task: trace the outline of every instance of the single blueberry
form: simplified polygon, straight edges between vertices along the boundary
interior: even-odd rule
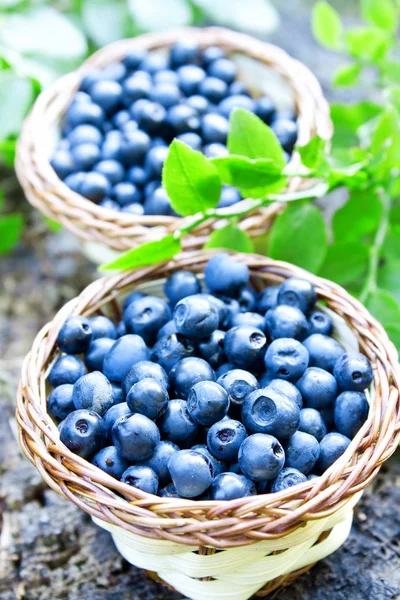
[[[151,91],[152,85],[150,80],[143,77],[139,77],[135,75],[132,75],[124,81],[123,86],[122,85],[123,91],[122,98],[125,105],[129,107],[133,103],[138,100],[143,99],[147,99],[148,95]]]
[[[299,431],[302,431],[311,435],[317,439],[320,442],[327,432],[327,428],[325,423],[319,411],[313,408],[305,408],[301,410],[300,417]]]
[[[243,424],[239,421],[232,419],[223,419],[212,425],[207,434],[207,445],[208,449],[213,456],[228,463],[237,461],[238,453],[241,446],[248,434]]]
[[[307,481],[307,477],[303,473],[296,469],[292,468],[286,467],[277,475],[277,477],[270,482],[270,492],[273,493],[283,491],[289,488]]]
[[[344,453],[352,441],[343,434],[336,432],[332,432],[327,434],[326,434],[320,443],[320,453],[318,462],[316,466],[318,473],[322,474]]]
[[[148,179],[148,175],[144,168],[139,166],[133,166],[128,170],[127,175],[127,180],[137,186],[141,188],[147,183]]]
[[[80,192],[83,196],[92,201],[96,203],[100,202],[109,195],[110,190],[110,186],[109,182],[105,176],[99,173],[93,171],[86,173],[80,187]]]
[[[242,421],[247,430],[251,433],[265,433],[276,436],[280,440],[287,440],[298,428],[300,420],[300,411],[299,406],[283,393],[271,387],[267,387],[250,393],[244,400],[242,410]]]
[[[167,297],[173,305],[176,305],[181,299],[201,292],[201,285],[199,280],[195,274],[189,271],[185,271],[177,271],[168,278],[164,285],[164,291]]]
[[[177,84],[178,82],[178,75],[175,70],[169,69],[163,69],[165,70],[157,71],[153,76],[153,81],[155,84],[164,83],[170,83]]]
[[[169,397],[165,387],[153,378],[146,378],[139,381],[130,388],[126,398],[127,403],[132,412],[142,414],[152,420],[155,420],[161,417],[165,412],[169,401]]]
[[[198,133],[200,129],[200,121],[199,114],[196,109],[191,106],[183,104],[179,104],[170,108],[167,113],[166,123],[168,124],[173,132],[174,136],[177,135],[188,132],[194,132]]]
[[[369,405],[366,397],[364,393],[355,391],[344,391],[336,398],[334,406],[334,420],[336,428],[340,433],[351,439],[354,437],[366,420],[369,412]]]
[[[205,145],[203,149],[204,153],[207,158],[222,157],[228,156],[229,154],[227,147],[223,144],[219,143],[211,143],[206,145]],[[223,186],[220,203],[223,197],[224,189],[231,186]],[[227,201],[226,198],[223,204],[227,205]],[[232,195],[229,195],[230,199],[232,199]],[[229,205],[234,203],[233,201]],[[234,187],[230,189],[235,189]],[[220,206],[223,207],[225,206]]]
[[[171,311],[167,303],[163,300],[154,296],[144,296],[129,304],[124,313],[124,320],[126,327],[128,333],[134,333],[141,336],[148,345],[153,345],[157,338],[157,331],[171,319]]]
[[[91,124],[101,129],[105,117],[104,112],[101,107],[94,103],[75,103],[71,105],[66,114],[66,122],[73,127],[83,124]]]
[[[177,216],[171,205],[170,200],[167,193],[164,188],[158,187],[160,182],[156,181],[156,188],[152,194],[147,196],[144,203],[144,211],[146,215],[154,215]],[[146,189],[145,192],[146,195]]]
[[[141,62],[139,66],[140,69],[147,72],[152,75],[158,72],[169,68],[169,57],[163,53],[157,52],[152,52],[146,54]]]
[[[220,102],[218,107],[220,112],[225,118],[229,119],[232,112],[235,108],[241,108],[253,112],[255,111],[255,105],[253,100],[247,95],[230,95],[224,99]]]
[[[69,150],[61,150],[56,151],[51,160],[50,163],[56,173],[61,179],[65,179],[73,173],[77,169],[76,164],[74,158],[72,154]]]
[[[192,420],[205,427],[209,427],[224,417],[227,413],[229,409],[229,398],[227,393],[223,387],[213,381],[200,381],[194,385],[190,390],[187,401],[187,409]]]
[[[142,414],[134,414],[132,415],[125,415],[121,417],[114,423],[111,433],[113,442],[119,454],[124,458],[130,461],[145,460],[152,456],[158,443],[160,442],[160,433],[158,428],[154,422]]]
[[[292,152],[297,139],[298,132],[296,123],[292,121],[279,117],[271,123],[271,127],[278,139],[284,150],[290,154]]]
[[[213,77],[221,79],[227,83],[227,84],[231,84],[235,80],[237,72],[237,68],[234,62],[227,58],[218,58],[220,59],[213,60],[208,67],[208,74]]]
[[[232,472],[222,473],[215,477],[210,489],[210,499],[222,501],[231,500],[244,497],[256,495],[257,493],[255,484],[244,476]]]
[[[107,198],[103,199],[98,205],[98,206],[107,210],[119,211],[122,209],[121,208],[118,203],[111,199]]]
[[[123,416],[132,414],[126,402],[122,402],[114,405],[104,414],[103,420],[107,439],[111,441],[111,434],[112,428],[114,424],[119,418]]]
[[[89,322],[92,332],[92,341],[99,338],[105,338],[116,339],[117,335],[116,328],[113,322],[108,318],[102,315],[100,315],[89,318]]]
[[[213,62],[219,59],[227,57],[226,56],[224,51],[221,47],[217,46],[208,46],[203,50],[202,55],[202,59],[203,63],[207,66],[211,64]]]
[[[293,383],[299,379],[307,368],[309,361],[309,357],[307,349],[299,341],[289,338],[280,338],[272,342],[267,349],[264,359],[268,374],[274,378],[284,379]]]
[[[305,339],[303,343],[308,351],[310,359],[310,366],[319,367],[332,373],[337,359],[343,355],[345,351],[341,345],[335,340],[327,335],[325,335],[318,333],[314,333]]]
[[[172,480],[179,495],[186,498],[193,498],[200,495],[208,489],[213,481],[214,473],[212,463],[201,453],[191,450],[182,450],[173,454],[170,459],[168,465]]]
[[[185,38],[178,41],[171,47],[170,54],[170,58],[172,67],[176,68],[183,65],[190,64],[197,64],[200,58],[200,50],[197,41],[193,40],[189,38]]]
[[[50,394],[47,400],[47,406],[48,414],[54,419],[64,420],[71,412],[75,410],[75,407],[72,400],[73,384],[62,384],[55,388]]]
[[[207,77],[200,82],[198,89],[199,94],[207,98],[211,102],[216,104],[220,102],[224,99],[227,94],[228,88],[226,83],[220,79],[213,77]]]
[[[181,359],[193,356],[196,352],[196,350],[193,342],[180,334],[170,334],[156,341],[152,351],[152,360],[162,366],[168,374],[171,370]]]
[[[218,459],[212,455],[205,444],[198,444],[194,446],[193,445],[192,449],[206,456],[209,461],[211,461],[214,471],[214,477],[227,470],[227,465],[222,460]]]
[[[104,359],[105,356],[113,345],[115,343],[115,339],[106,338],[105,336],[100,338],[96,339],[91,342],[87,351],[85,354],[85,361],[86,365],[90,371],[102,371]]]
[[[122,87],[117,81],[107,80],[103,80],[95,83],[91,86],[89,92],[92,100],[102,108],[106,113],[110,113],[116,110],[121,103],[122,95]]]
[[[242,197],[239,191],[235,188],[231,186],[224,185],[221,192],[220,199],[218,204],[218,208],[226,208],[231,206],[235,204],[240,201]],[[217,144],[212,144],[209,146],[217,146]]]
[[[160,179],[165,161],[168,155],[168,147],[164,146],[155,146],[150,149],[147,154],[144,165],[147,175],[149,179]]]
[[[209,107],[209,103],[207,99],[203,96],[202,96],[198,94],[188,97],[186,101],[186,104],[196,110],[199,115],[203,115],[207,112]]]
[[[125,78],[127,74],[127,70],[125,66],[122,62],[113,62],[108,65],[102,69],[102,74],[101,79],[108,81],[108,80],[120,82]]]
[[[114,126],[121,129],[126,123],[130,121],[131,117],[129,111],[125,109],[121,109],[123,110],[120,110],[114,114],[111,120]]]
[[[278,295],[278,305],[289,305],[300,309],[304,314],[308,314],[314,306],[317,298],[315,290],[312,284],[308,280],[299,278],[292,277],[284,281],[280,287]]]
[[[121,482],[136,488],[150,494],[157,494],[159,485],[158,478],[154,470],[147,466],[139,465],[135,465],[127,468],[121,477]]]
[[[169,82],[161,82],[154,85],[150,91],[149,95],[149,99],[153,102],[155,102],[161,105],[165,108],[169,108],[179,102],[182,95],[177,84]]]
[[[256,99],[255,104],[255,108],[254,112],[263,122],[269,125],[275,119],[276,113],[276,109],[274,104],[270,98],[266,96],[261,97]]]
[[[243,313],[255,310],[256,308],[256,300],[257,298],[256,293],[251,287],[246,287],[239,292],[238,300],[241,310]]]
[[[215,373],[209,364],[202,359],[195,357],[188,357],[180,360],[170,371],[170,378],[171,384],[178,398],[187,399],[191,388],[197,383],[201,381],[215,381]]]
[[[281,286],[271,286],[264,289],[259,295],[257,301],[257,309],[260,314],[264,314],[269,310],[277,305],[278,298],[278,294]]]
[[[122,388],[125,395],[127,395],[132,386],[144,379],[152,378],[160,384],[168,391],[169,385],[169,381],[168,376],[164,369],[158,364],[148,360],[145,360],[137,363],[130,369],[123,381]]]
[[[192,148],[193,150],[200,151],[202,150],[202,140],[200,136],[196,133],[192,132],[187,132],[177,136],[177,139],[184,143],[188,146]]]
[[[174,399],[169,401],[166,411],[159,421],[158,425],[163,438],[172,442],[180,446],[191,446],[193,443],[199,431],[199,425],[191,419],[187,409],[187,404],[185,400],[181,399]]]
[[[114,399],[112,387],[110,381],[99,371],[94,371],[91,373],[84,375],[75,382],[73,389],[72,400],[76,409],[84,409],[93,411],[102,416],[106,413],[109,408],[114,404]]]
[[[324,335],[329,336],[332,332],[333,325],[332,320],[329,315],[320,311],[313,311],[309,318],[309,337],[313,334],[320,334]]]
[[[125,171],[121,163],[116,160],[107,159],[109,160],[103,160],[97,163],[94,168],[95,171],[102,174],[107,178],[111,185],[115,185],[123,181],[125,175]]]
[[[141,191],[133,184],[128,182],[120,182],[114,186],[112,191],[112,195],[115,200],[121,207],[125,207],[136,203],[140,203],[143,199]]]
[[[240,312],[240,307],[239,302],[235,299],[231,297],[222,295],[214,295],[210,301],[214,303],[219,313],[220,317],[220,329],[227,330],[233,327],[232,323],[234,319]]]
[[[85,352],[88,348],[92,338],[92,331],[90,325],[90,321],[86,318],[79,316],[73,316],[66,319],[57,336],[57,344],[61,351],[71,354],[79,354]]]
[[[76,146],[75,145],[71,152],[72,157],[76,170],[81,171],[88,171],[92,169],[96,163],[100,161],[101,153],[99,148],[96,144],[88,143],[84,143]]]
[[[223,294],[232,297],[237,297],[242,289],[249,283],[249,269],[247,265],[233,257],[225,253],[218,253],[209,260],[204,270],[205,278],[205,282],[208,288],[211,292]]]
[[[139,66],[145,57],[147,50],[140,48],[135,48],[130,50],[123,60],[123,63],[128,70],[135,71]]]
[[[301,395],[299,391],[295,385],[283,379],[269,379],[264,386],[260,383],[260,387],[266,387],[271,388],[285,395],[296,404],[301,410],[303,406],[303,400]]]
[[[275,478],[282,469],[284,465],[285,457],[285,453],[279,441],[274,437],[267,434],[257,433],[247,437],[243,442],[239,449],[238,460],[240,468],[245,476],[256,482],[267,481]]]
[[[49,383],[54,387],[64,384],[73,384],[87,372],[84,363],[78,357],[66,354],[59,357],[52,366],[48,376]]]
[[[64,420],[60,428],[60,441],[72,452],[85,459],[91,459],[94,454],[99,451],[104,444],[105,440],[105,429],[103,421],[100,415],[93,411],[87,410],[75,410],[68,415]]]
[[[128,166],[136,164],[142,163],[150,147],[150,136],[144,131],[137,129],[125,134],[125,137],[120,147],[120,154],[122,162]]]
[[[178,332],[189,338],[200,339],[208,338],[217,328],[219,324],[219,316],[216,307],[208,300],[206,296],[198,295],[184,297],[176,304],[173,316]]]
[[[201,134],[205,144],[209,144],[216,143],[225,144],[226,142],[229,129],[229,123],[225,116],[214,113],[207,113],[201,119]]]
[[[297,431],[289,439],[285,449],[286,455],[286,459],[285,466],[297,469],[305,475],[308,475],[313,469],[317,462],[320,455],[320,446],[316,438],[309,434],[302,431]]]
[[[224,344],[225,332],[217,329],[210,334],[210,337],[198,342],[198,349],[201,357],[209,363],[214,370],[226,362],[226,357],[224,349]]]
[[[241,312],[234,315],[231,321],[231,326],[234,327],[243,325],[248,326],[259,329],[263,330],[265,320],[263,316],[257,313],[253,312]]]
[[[121,457],[114,446],[108,446],[96,453],[92,460],[92,464],[99,468],[111,476],[119,480],[124,472],[129,467],[129,462]]]
[[[217,382],[220,385],[226,390],[232,407],[236,406],[240,409],[244,401],[247,396],[258,388],[258,383],[256,378],[252,374],[245,370],[232,368],[218,377]]]
[[[156,447],[152,457],[140,463],[140,465],[150,467],[156,474],[159,480],[159,485],[163,487],[170,483],[171,479],[168,467],[169,460],[175,452],[179,451],[179,447],[171,441],[161,441]]]
[[[82,144],[94,144],[99,146],[103,140],[103,136],[100,130],[95,126],[88,124],[84,124],[78,126],[74,128],[68,136],[68,140],[70,143],[71,147]]]
[[[372,366],[367,357],[359,353],[345,353],[338,358],[335,364],[333,372],[336,379],[341,390],[357,391],[361,392],[369,387],[373,379],[373,373]]]
[[[252,370],[256,370],[262,362],[267,346],[267,341],[264,333],[260,330],[250,326],[243,325],[229,329],[225,337],[225,351],[228,361],[239,367]]]
[[[306,407],[311,408],[319,409],[333,403],[339,392],[337,382],[334,376],[329,372],[317,367],[309,367],[297,382],[297,386],[303,398]]]
[[[191,96],[197,94],[199,90],[200,83],[205,79],[206,75],[205,71],[201,67],[194,65],[184,65],[178,68],[177,71],[179,79],[179,85],[182,92],[187,96]]]
[[[300,341],[304,340],[308,333],[308,322],[303,312],[297,307],[285,305],[278,305],[266,311],[265,320],[265,331],[272,339],[287,338],[292,338]]]
[[[81,193],[81,189],[83,181],[85,180],[86,174],[87,173],[81,172],[76,172],[69,175],[65,178],[64,183],[72,190],[77,193]]]
[[[150,353],[143,339],[138,335],[122,335],[117,341],[116,341],[107,354],[104,359],[103,366],[104,375],[111,381],[121,383],[128,372],[133,365],[141,361],[149,359]]]
[[[138,119],[138,125],[140,129],[148,133],[149,135],[154,136],[159,135],[162,131],[162,127],[166,118],[166,109],[160,104],[156,102],[151,102],[143,107]]]

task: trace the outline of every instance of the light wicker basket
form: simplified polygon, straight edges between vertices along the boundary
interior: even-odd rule
[[[303,146],[315,133],[327,140],[331,139],[332,129],[328,105],[314,75],[301,63],[276,46],[262,42],[252,37],[221,28],[186,28],[166,33],[147,34],[114,43],[97,52],[76,71],[63,77],[40,94],[23,127],[17,148],[16,167],[17,174],[29,201],[48,217],[59,222],[79,237],[90,242],[100,243],[118,251],[124,251],[142,243],[161,238],[181,225],[181,218],[162,216],[135,216],[102,208],[68,188],[58,177],[49,162],[58,136],[62,119],[83,77],[92,67],[103,67],[112,62],[121,60],[131,49],[138,48],[161,51],[168,48],[175,42],[186,37],[197,40],[202,48],[215,44],[221,47],[238,62],[240,77],[257,93],[271,93],[274,89],[277,102],[284,100],[284,109],[291,105],[298,113],[298,143]],[[267,208],[258,210],[244,219],[241,225],[251,236],[261,235],[268,229],[275,215],[281,210],[282,206],[275,204]],[[209,220],[184,239],[185,248],[200,249],[216,222]],[[289,182],[289,191],[298,190],[313,184],[296,177]],[[291,163],[294,169],[299,168],[299,156],[295,151]]]
[[[49,366],[58,354],[55,343],[59,329],[70,315],[101,313],[119,318],[121,314],[117,297],[137,287],[162,296],[162,278],[181,268],[201,274],[211,252],[188,252],[170,262],[97,280],[64,306],[37,336],[23,366],[17,399],[17,416],[20,444],[25,454],[36,467],[49,486],[92,515],[95,522],[111,532],[117,548],[129,562],[155,574],[161,580],[193,600],[245,600],[253,594],[264,595],[288,583],[318,560],[332,552],[342,544],[350,531],[353,509],[363,490],[376,476],[383,462],[395,451],[400,435],[400,370],[397,353],[382,327],[361,304],[337,285],[291,265],[256,255],[238,255],[249,267],[253,285],[257,290],[292,276],[307,277],[315,286],[319,299],[334,318],[335,337],[349,350],[359,348],[373,362],[374,378],[369,394],[370,409],[368,419],[352,441],[345,453],[319,478],[279,493],[248,497],[231,501],[197,501],[156,497],[121,483],[70,451],[60,442],[58,430],[46,410],[46,376]]]

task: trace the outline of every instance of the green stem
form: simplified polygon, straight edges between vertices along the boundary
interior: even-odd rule
[[[389,223],[389,218],[391,206],[391,197],[381,188],[380,193],[383,209],[383,213],[372,245],[369,250],[369,260],[367,276],[359,298],[362,303],[366,303],[371,295],[376,291],[379,265],[380,252],[387,234]]]

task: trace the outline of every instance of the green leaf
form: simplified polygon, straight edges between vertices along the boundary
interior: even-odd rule
[[[239,252],[245,252],[250,253],[254,251],[253,243],[248,234],[238,227],[234,225],[228,225],[220,229],[215,230],[212,232],[208,241],[205,245],[205,248],[224,248],[238,251]]]
[[[378,289],[375,293],[371,294],[366,303],[368,309],[384,326],[388,323],[400,323],[400,306],[392,294],[386,290]]]
[[[0,140],[4,140],[14,134],[18,134],[23,121],[28,111],[33,100],[33,86],[31,80],[19,77],[11,70],[0,71]],[[5,151],[1,147],[0,151]]]
[[[383,245],[381,249],[381,253],[382,257],[387,258],[398,258],[400,255],[400,225],[391,225],[388,229]]]
[[[357,83],[363,67],[360,63],[353,63],[339,66],[335,73],[333,82],[335,86],[342,87],[346,87],[354,85]]]
[[[383,78],[386,85],[391,84],[396,84],[396,85],[400,84],[400,63],[393,61],[385,61],[380,67],[381,74]]]
[[[55,233],[62,229],[62,225],[56,221],[53,220],[45,216],[44,215],[44,220],[48,227],[51,232]]]
[[[394,344],[400,352],[400,326],[397,322],[391,323],[389,322],[385,324],[385,329],[390,339]]]
[[[128,0],[128,7],[136,25],[141,31],[158,31],[187,25],[191,23],[193,15],[189,5],[185,0],[168,0],[168,3],[164,0]]]
[[[129,14],[125,4],[116,0],[111,1],[103,0],[84,0],[81,11],[83,24],[87,33],[96,45],[101,47],[125,37],[127,33],[127,20],[129,23]]]
[[[0,141],[0,154],[1,158],[6,165],[13,166],[15,157],[16,147],[16,139],[10,138],[6,140]],[[0,101],[0,116],[2,112],[1,100]],[[1,97],[1,88],[0,90],[0,99]],[[1,122],[0,127],[1,129]],[[1,120],[1,115],[0,118]]]
[[[385,258],[384,264],[379,268],[378,273],[378,283],[379,287],[385,289],[393,294],[397,301],[400,302],[400,258],[393,257]]]
[[[392,32],[396,30],[397,24],[397,12],[394,3],[390,0],[362,0],[361,5],[363,18],[378,27]]]
[[[321,276],[334,281],[341,285],[346,285],[362,276],[367,270],[369,252],[367,246],[358,242],[340,242],[329,246],[323,263],[318,273]]]
[[[154,264],[174,257],[181,249],[180,241],[172,235],[168,235],[161,239],[146,243],[138,247],[134,248],[123,254],[115,260],[110,263],[98,267],[100,271],[109,271],[114,270],[123,271],[131,269]]]
[[[17,213],[13,213],[11,214],[0,216],[0,255],[7,253],[17,245],[20,239],[23,230],[24,222],[22,215]]]
[[[331,5],[324,1],[318,1],[313,8],[312,17],[312,28],[314,36],[320,44],[331,49],[339,49],[341,45],[343,36],[343,29],[339,14]]]
[[[163,185],[167,192],[173,209],[181,215],[188,216],[214,208],[218,205],[222,188],[221,181],[216,168],[203,154],[194,150],[181,141],[174,139],[170,147],[164,166],[162,176]]]
[[[317,135],[314,135],[306,145],[302,146],[297,146],[296,148],[300,155],[303,165],[310,169],[314,169],[318,167],[323,161],[325,157],[326,140],[323,139]]]
[[[4,204],[4,194],[2,190],[0,188],[0,211],[3,208]]]
[[[310,203],[299,202],[288,205],[284,211],[276,218],[271,230],[268,250],[271,257],[293,263],[317,273],[324,260],[327,249],[327,235],[326,226],[320,211]]]
[[[400,130],[399,115],[394,107],[389,106],[378,119],[372,137],[370,150],[373,156],[379,156],[381,153],[381,161],[378,162],[374,171],[375,176],[379,179],[387,177],[393,169],[400,169]]]
[[[215,158],[211,160],[212,164],[217,168],[222,182],[238,188],[244,197],[257,198],[265,197],[270,193],[278,193],[286,187],[287,183],[287,178],[281,174],[281,170],[276,168],[270,159],[251,159],[239,156],[231,155],[232,156]]]
[[[242,108],[235,108],[231,114],[230,119],[230,127],[228,135],[228,147],[230,154],[242,156],[252,159],[256,159],[260,158],[272,160],[277,169],[284,169],[286,162],[284,152],[276,136],[270,127],[265,124],[254,114]]]
[[[380,62],[385,56],[390,47],[391,41],[390,36],[383,30],[373,26],[369,27],[357,27],[346,32],[345,37],[349,54],[355,58],[370,62],[374,64]]]
[[[337,104],[331,104],[331,117],[334,125],[333,148],[344,147],[350,147],[359,143],[359,139],[357,134],[359,127],[368,121],[374,118],[382,112],[382,107],[376,104],[369,102],[362,102],[351,105]]]
[[[400,205],[396,205],[394,206],[393,206],[390,212],[390,222],[394,225],[400,225]]]
[[[334,238],[336,242],[343,242],[360,240],[363,237],[376,231],[382,214],[382,205],[379,197],[375,190],[371,190],[354,191],[350,194],[349,198],[345,205],[336,211],[333,217],[333,228]]]

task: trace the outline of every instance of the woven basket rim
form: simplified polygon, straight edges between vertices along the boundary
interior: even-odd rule
[[[18,143],[15,165],[18,178],[29,201],[46,215],[58,221],[78,236],[91,241],[98,241],[118,250],[130,249],[134,244],[159,238],[176,230],[182,223],[182,217],[154,216],[135,216],[102,208],[67,187],[57,175],[50,164],[51,135],[52,127],[59,121],[83,77],[89,69],[121,59],[130,49],[140,47],[151,49],[166,48],[182,37],[196,38],[201,46],[216,45],[222,46],[230,53],[244,54],[270,66],[286,80],[294,95],[294,100],[298,110],[299,142],[303,145],[316,133],[329,142],[332,135],[332,126],[329,108],[317,79],[305,65],[292,57],[279,47],[256,39],[251,36],[220,27],[199,28],[189,27],[163,33],[150,33],[112,43],[98,51],[89,58],[75,71],[59,79],[40,94],[24,123]],[[282,209],[278,203],[267,209],[259,209],[242,221],[242,227],[259,235],[274,214]],[[204,233],[215,222],[209,221],[184,241],[190,247],[196,245],[201,247]],[[290,180],[288,187],[289,192],[311,187],[313,181],[297,177]],[[300,156],[294,151],[291,163],[296,170],[301,169]]]
[[[24,362],[17,394],[17,418],[21,448],[51,487],[94,516],[141,535],[193,545],[199,544],[222,548],[244,545],[288,533],[307,521],[334,513],[352,496],[371,482],[384,462],[395,450],[400,437],[400,368],[397,352],[383,328],[360,303],[339,286],[292,265],[253,254],[239,255],[239,259],[248,264],[254,285],[277,283],[291,276],[306,277],[315,285],[318,297],[347,322],[358,339],[361,351],[368,356],[374,366],[374,387],[373,410],[345,453],[319,478],[283,492],[254,496],[231,501],[205,501],[163,498],[145,493],[120,482],[71,452],[60,442],[57,428],[47,413],[46,402],[45,373],[55,354],[56,336],[65,319],[70,315],[95,313],[108,303],[116,314],[121,314],[115,298],[140,284],[162,278],[182,268],[199,273],[214,251],[184,253],[171,261],[99,279],[88,286],[79,296],[68,302],[38,334]],[[123,493],[126,499],[120,498],[115,492]]]

